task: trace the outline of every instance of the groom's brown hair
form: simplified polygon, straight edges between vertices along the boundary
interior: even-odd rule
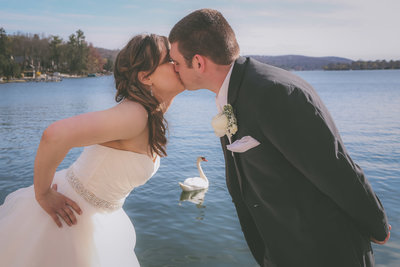
[[[211,9],[201,9],[193,12],[181,19],[172,29],[169,35],[169,39],[170,43],[178,42],[178,49],[185,59],[187,66],[192,68],[192,57],[197,54],[205,56],[212,60],[215,63],[221,65],[230,65],[239,55],[239,47],[234,32],[227,21],[219,11]]]

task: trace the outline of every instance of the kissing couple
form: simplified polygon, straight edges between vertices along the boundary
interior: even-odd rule
[[[239,47],[233,30],[220,12],[210,9],[202,9],[190,13],[175,25],[167,38],[153,34],[134,36],[119,53],[116,59],[114,71],[117,105],[109,109],[80,115],[52,123],[43,133],[36,155],[34,169],[34,184],[9,194],[0,208],[0,266],[13,266],[83,266],[140,266],[134,251],[136,239],[134,227],[122,207],[125,199],[132,189],[145,183],[158,169],[161,157],[166,156],[166,125],[164,115],[175,96],[185,90],[208,89],[216,94],[216,104],[220,113],[213,122],[224,152],[226,172],[226,183],[236,209],[243,233],[252,254],[260,266],[277,267],[320,267],[375,266],[371,243],[385,244],[390,236],[390,229],[384,209],[360,167],[350,158],[331,116],[314,89],[306,82],[290,72],[239,55]],[[57,167],[72,147],[85,147],[78,159],[67,169],[56,171]]]

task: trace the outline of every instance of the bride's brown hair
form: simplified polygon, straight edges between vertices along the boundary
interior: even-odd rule
[[[166,135],[167,127],[167,123],[165,119],[161,104],[153,95],[150,87],[140,82],[138,75],[141,71],[147,72],[147,76],[151,75],[156,69],[159,66],[163,50],[167,48],[167,57],[169,53],[169,43],[167,37],[161,36],[154,34],[143,34],[133,37],[123,49],[118,54],[115,62],[114,71],[114,75],[117,92],[115,98],[116,102],[121,102],[124,98],[139,103],[147,110],[148,116],[149,140],[150,149],[152,154],[156,153],[160,156],[166,156],[166,146],[167,140]]]

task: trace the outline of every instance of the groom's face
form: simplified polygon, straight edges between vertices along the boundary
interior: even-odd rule
[[[186,63],[185,59],[178,49],[178,42],[175,42],[171,44],[170,56],[171,58],[174,62],[175,66],[175,70],[179,75],[182,82],[187,90],[196,90],[201,88],[200,85],[199,81],[201,80],[198,73],[197,73],[193,67],[188,67]]]

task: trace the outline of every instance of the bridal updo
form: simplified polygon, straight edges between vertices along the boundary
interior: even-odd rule
[[[167,37],[161,36],[154,34],[143,34],[133,37],[123,49],[118,54],[115,62],[114,71],[114,75],[117,92],[115,98],[116,102],[121,102],[124,98],[141,104],[146,109],[148,114],[149,142],[151,153],[155,153],[161,156],[166,156],[166,145],[167,141],[166,137],[167,123],[165,119],[161,104],[153,95],[150,87],[141,83],[138,76],[139,72],[143,71],[148,72],[148,76],[154,72],[160,63],[163,49],[169,50],[169,43]]]

